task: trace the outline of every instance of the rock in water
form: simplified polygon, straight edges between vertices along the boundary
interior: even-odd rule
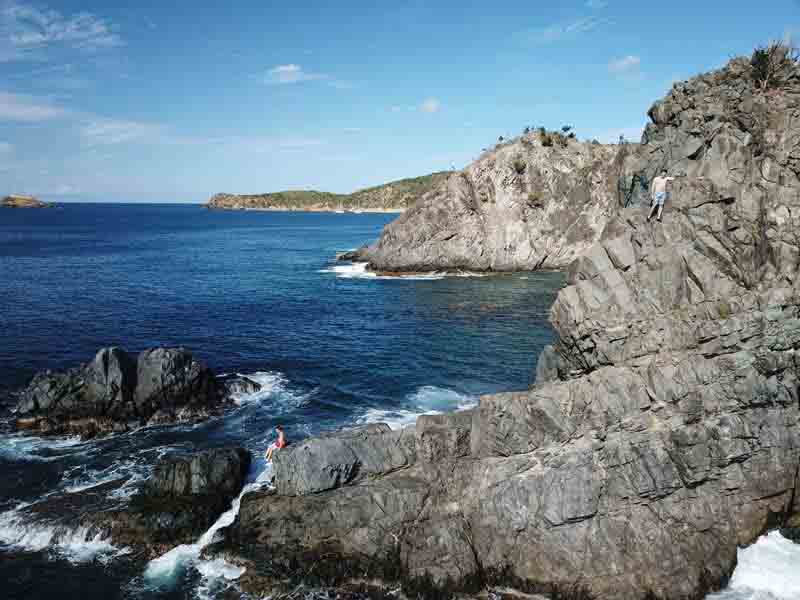
[[[462,172],[456,173],[395,221],[386,226],[377,243],[358,252],[357,259],[368,261],[372,270],[382,272],[465,271],[510,271],[564,268],[598,239],[608,219],[615,214],[619,200],[617,181],[621,159],[631,148],[627,146],[609,146],[573,140],[560,134],[534,132],[485,153]]]
[[[220,394],[214,375],[203,363],[194,359],[190,352],[183,349],[155,349],[142,352],[136,360],[120,348],[106,348],[100,350],[92,362],[63,373],[47,371],[37,374],[22,392],[16,410],[18,428],[46,433],[75,433],[88,437],[104,432],[119,431],[146,424],[202,419],[219,410],[227,397]]]
[[[86,540],[101,539],[109,541],[119,548],[126,547],[147,558],[154,558],[181,544],[194,543],[211,527],[241,491],[250,465],[251,455],[242,448],[224,448],[198,452],[194,454],[166,458],[155,466],[153,475],[134,491],[129,503],[123,505],[110,494],[124,484],[124,480],[109,483],[70,493],[53,495],[35,504],[19,509],[19,519],[35,524],[45,521],[53,527],[67,531],[77,530],[83,534]]]
[[[550,315],[558,337],[540,365],[538,382],[528,391],[483,397],[467,425],[462,417],[416,425],[414,460],[397,470],[391,461],[379,462],[359,477],[360,453],[354,450],[348,462],[319,454],[313,465],[347,464],[347,476],[302,496],[295,465],[286,476],[277,462],[277,479],[288,481],[277,496],[245,495],[238,520],[227,532],[228,547],[249,561],[248,580],[255,590],[290,573],[302,580],[316,577],[331,583],[376,578],[438,593],[501,583],[529,592],[595,599],[698,598],[723,584],[736,566],[737,546],[751,544],[768,529],[800,527],[800,366],[796,358],[800,347],[800,222],[800,184],[794,115],[800,108],[800,73],[796,67],[782,87],[765,95],[756,89],[746,60],[734,60],[725,68],[676,86],[667,98],[654,106],[643,144],[620,163],[628,207],[610,220],[601,237],[569,269],[569,286],[560,292]],[[647,207],[638,205],[637,187],[665,165],[678,175],[662,223],[645,222]],[[397,446],[397,438],[383,431],[370,440],[388,454]],[[272,560],[284,567],[280,572],[261,566]],[[420,240],[445,238],[429,237],[421,221]],[[468,428],[471,442],[467,453],[463,432]],[[306,446],[321,449],[325,442],[312,440]]]

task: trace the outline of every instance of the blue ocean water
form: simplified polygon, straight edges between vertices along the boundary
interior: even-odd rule
[[[117,344],[131,351],[162,345],[186,346],[218,372],[248,373],[264,385],[264,392],[242,400],[242,407],[203,425],[155,428],[95,441],[23,438],[10,430],[7,398],[0,448],[0,570],[7,597],[51,598],[53,581],[59,581],[62,598],[196,597],[196,582],[180,582],[167,592],[142,591],[136,567],[98,542],[94,547],[41,523],[20,522],[15,508],[49,495],[69,494],[104,481],[127,477],[132,489],[159,457],[176,450],[242,443],[260,456],[276,423],[283,423],[292,439],[358,423],[386,421],[398,427],[424,412],[451,410],[476,403],[479,394],[527,388],[539,353],[553,337],[546,317],[564,278],[558,274],[539,273],[486,277],[384,279],[372,277],[357,266],[335,264],[335,254],[376,238],[394,215],[209,211],[196,205],[66,205],[50,210],[5,210],[0,213],[0,388],[7,392],[23,385],[37,370],[66,368],[91,359],[99,347]]]

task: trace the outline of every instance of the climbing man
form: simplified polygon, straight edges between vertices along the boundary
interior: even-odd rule
[[[653,179],[650,190],[652,199],[652,207],[646,221],[650,221],[657,209],[657,220],[661,223],[664,204],[667,194],[667,184],[675,179],[674,177],[667,177],[667,169],[663,169],[659,175]]]

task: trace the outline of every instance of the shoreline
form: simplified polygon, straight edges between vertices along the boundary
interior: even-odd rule
[[[213,210],[242,211],[263,212],[312,212],[338,214],[402,214],[406,209],[393,208],[389,209],[381,209],[377,208],[363,209],[357,211],[349,210],[345,210],[339,211],[335,209],[323,208],[290,208],[268,207],[227,207],[203,205],[206,209]]]

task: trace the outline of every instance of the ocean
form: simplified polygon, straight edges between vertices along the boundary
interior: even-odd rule
[[[291,440],[358,424],[384,422],[400,428],[422,414],[475,406],[480,394],[525,389],[531,382],[538,354],[554,338],[547,314],[565,278],[557,273],[446,277],[435,275],[397,279],[376,277],[357,265],[336,263],[335,254],[374,239],[395,215],[212,211],[189,205],[66,204],[49,210],[5,210],[0,213],[0,468],[0,575],[3,598],[49,599],[53,597],[92,600],[116,598],[216,598],[229,588],[226,566],[199,559],[196,547],[186,547],[147,567],[102,539],[86,539],[85,533],[22,518],[17,509],[55,495],[63,496],[123,477],[129,483],[116,493],[121,503],[160,458],[181,451],[241,444],[260,457],[276,424],[283,424]],[[10,428],[13,393],[41,369],[65,369],[91,359],[99,348],[112,344],[137,352],[152,346],[185,346],[219,373],[242,373],[263,385],[261,392],[239,398],[239,406],[220,418],[195,426],[154,427],[84,443],[80,439],[22,437]],[[712,597],[729,600],[800,598],[800,548],[774,533],[740,553],[741,562],[729,589]],[[251,482],[263,475],[264,465],[259,457],[250,473]]]

